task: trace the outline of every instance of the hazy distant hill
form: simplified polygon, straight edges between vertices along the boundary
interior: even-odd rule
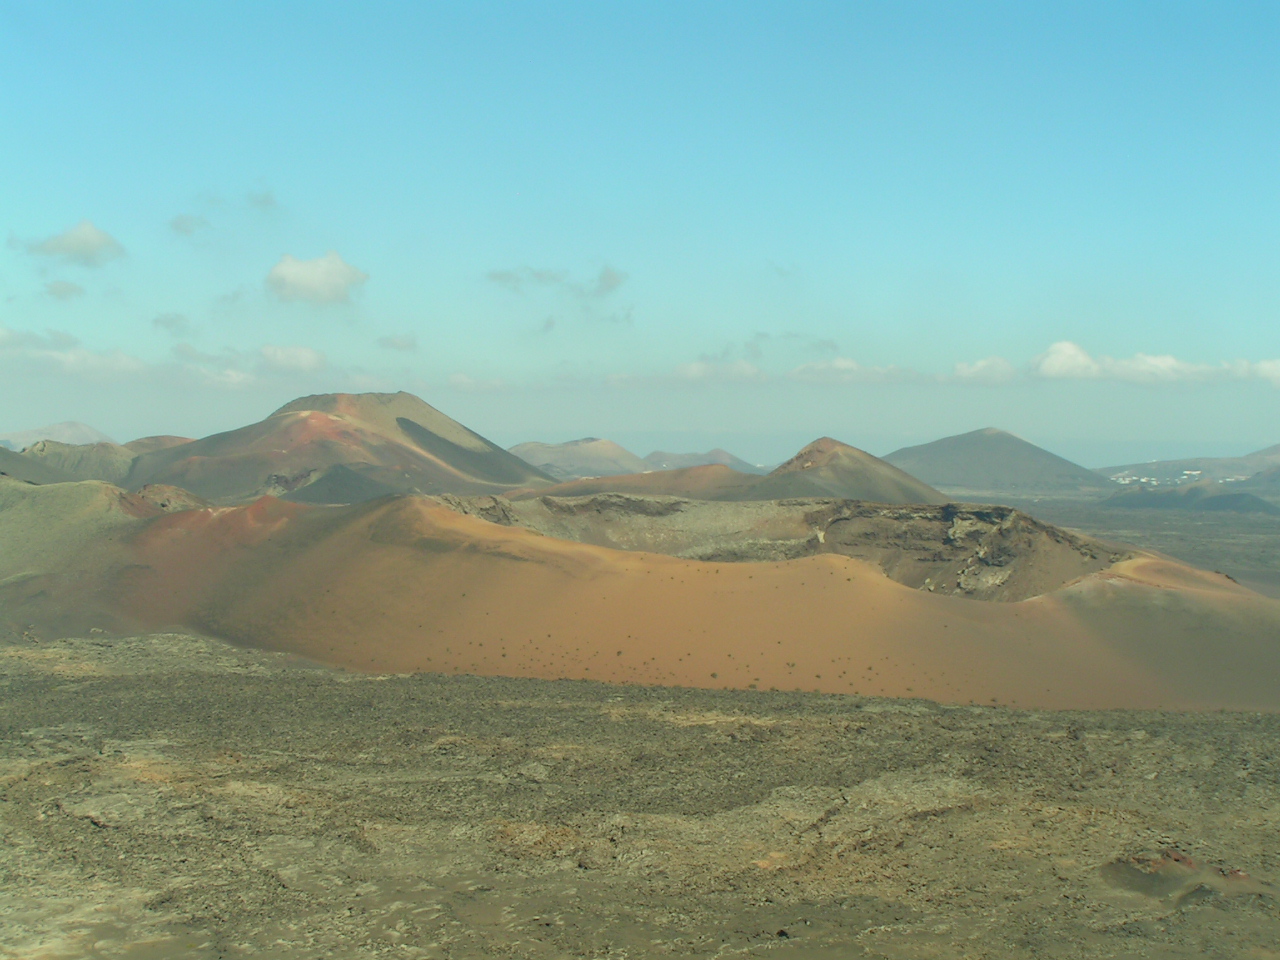
[[[125,484],[132,489],[156,482],[176,486],[214,502],[241,502],[266,494],[292,496],[317,502],[356,502],[388,492],[479,494],[502,492],[511,488],[552,483],[552,478],[441,413],[415,396],[405,393],[307,396],[286,405],[259,423],[191,442],[145,452],[135,460]]]
[[[1243,480],[1270,468],[1280,466],[1280,445],[1275,445],[1241,457],[1201,458],[1149,462],[1102,468],[1095,472],[1117,480],[1142,480],[1163,484],[1193,482],[1197,480]]]
[[[76,421],[68,421],[49,425],[35,429],[0,434],[0,445],[19,451],[42,440],[52,440],[67,444],[83,444],[110,443],[114,442],[110,437],[87,425]]]
[[[1114,485],[1096,473],[1004,431],[988,428],[894,451],[883,459],[951,495],[974,497],[1005,496],[1099,496],[1115,490]]]
[[[749,463],[720,448],[704,453],[670,453],[662,451],[656,451],[643,458],[651,470],[672,470],[700,466],[718,464],[726,466],[742,473],[764,475],[768,470]]]
[[[891,504],[921,503],[934,504],[948,501],[943,494],[892,465],[858,449],[827,437],[813,442],[767,476],[742,473],[720,464],[626,475],[573,480],[552,487],[513,493],[514,497],[549,495],[556,496],[582,496],[608,492],[677,496],[706,500],[764,500],[814,497],[852,499]]]
[[[1201,512],[1219,512],[1280,514],[1280,508],[1241,488],[1243,484],[1206,480],[1179,486],[1153,487],[1143,484],[1132,484],[1103,501],[1102,506],[1113,508],[1144,509],[1171,509]]]
[[[591,437],[557,444],[527,442],[511,447],[509,452],[556,479],[567,480],[583,477],[606,476],[639,473],[652,468],[644,460],[612,441]]]

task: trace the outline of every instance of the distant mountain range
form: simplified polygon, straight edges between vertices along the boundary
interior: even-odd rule
[[[862,500],[892,504],[920,503],[935,504],[948,501],[942,493],[890,464],[856,448],[829,438],[821,438],[802,449],[799,453],[767,475],[746,474],[719,463],[669,470],[580,479],[541,489],[513,492],[512,497],[544,496],[581,496],[605,493],[676,496],[707,500],[762,500],[818,497]]]
[[[558,444],[527,442],[512,447],[508,451],[558,480],[637,473],[650,468],[647,462],[613,441],[589,437]]]
[[[295,501],[328,504],[361,502],[396,493],[532,496],[610,493],[662,494],[707,500],[756,500],[817,497],[855,499],[891,504],[1062,498],[1102,501],[1130,486],[1183,487],[1198,484],[1201,492],[1175,499],[1118,498],[1110,505],[1261,511],[1267,499],[1280,499],[1280,445],[1237,458],[1199,458],[1090,470],[1002,430],[988,428],[897,450],[881,459],[828,437],[815,441],[770,473],[718,448],[705,453],[654,452],[642,458],[613,441],[591,437],[564,443],[522,443],[506,451],[409,393],[390,394],[330,394],[299,398],[257,423],[200,439],[154,435],[119,445],[84,423],[70,422],[0,436],[0,475],[35,483],[98,479],[135,491],[149,485],[185,490],[199,499],[219,504],[242,503],[267,494]],[[1203,487],[1223,480],[1230,491]],[[1250,494],[1222,501],[1223,493]]]
[[[1143,482],[1163,484],[1190,483],[1200,480],[1243,481],[1272,468],[1280,467],[1280,444],[1239,457],[1199,458],[1148,462],[1101,468],[1097,473],[1122,483]]]
[[[769,470],[747,462],[721,448],[717,448],[705,453],[689,453],[681,454],[656,451],[643,458],[652,470],[669,470],[716,464],[723,465],[742,473],[764,475]]]
[[[1244,483],[1228,483],[1212,480],[1203,480],[1184,485],[1158,486],[1136,483],[1122,489],[1102,502],[1102,506],[1109,508],[1179,510],[1199,512],[1224,512],[1280,515],[1280,508],[1243,488]]]
[[[767,472],[720,448],[704,453],[672,453],[656,451],[642,458],[612,441],[589,437],[558,444],[527,442],[511,447],[509,451],[559,480],[639,474],[648,471],[662,471],[717,464],[727,466],[741,473],[758,474]]]

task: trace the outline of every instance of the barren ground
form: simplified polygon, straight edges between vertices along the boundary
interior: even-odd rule
[[[828,695],[699,690],[463,677],[353,675],[189,636],[97,637],[79,639],[10,638],[0,650],[0,955],[25,958],[300,957],[775,957],[779,959],[969,957],[1280,957],[1280,746],[1280,717],[1251,714],[1051,713]]]

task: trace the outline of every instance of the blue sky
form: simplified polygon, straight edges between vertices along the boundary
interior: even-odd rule
[[[408,389],[501,443],[606,435],[638,450],[726,446],[755,461],[778,460],[821,433],[881,452],[963,430],[998,425],[1091,465],[1189,453],[1236,453],[1280,442],[1280,57],[1280,9],[1273,4],[1011,3],[70,4],[0,2],[0,433],[72,418],[124,438],[152,432],[205,433],[257,419],[300,393]]]

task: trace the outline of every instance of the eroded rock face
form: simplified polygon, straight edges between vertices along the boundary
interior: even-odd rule
[[[505,525],[520,525],[557,538],[628,550],[640,550],[714,562],[771,562],[831,552],[875,563],[893,580],[916,588],[982,600],[1016,601],[1043,594],[1130,556],[1124,548],[1048,525],[1009,507],[954,504],[893,506],[848,500],[813,499],[743,502],[717,502],[615,494],[568,498],[546,497],[510,503],[501,497],[440,498],[453,509]]]

